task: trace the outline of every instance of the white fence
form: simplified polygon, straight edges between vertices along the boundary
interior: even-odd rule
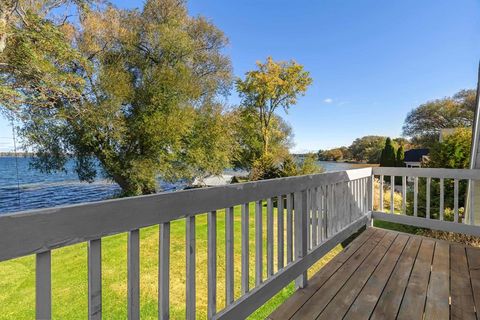
[[[277,179],[211,188],[191,190],[112,200],[73,206],[37,210],[0,216],[0,261],[36,253],[36,319],[51,319],[51,250],[81,242],[88,242],[88,271],[89,319],[102,319],[102,267],[101,263],[102,237],[128,231],[128,300],[128,319],[140,319],[139,244],[139,229],[159,224],[159,280],[158,287],[159,319],[169,319],[170,222],[185,218],[186,226],[186,286],[186,319],[195,319],[196,313],[195,260],[195,217],[200,214],[208,214],[208,319],[238,319],[245,318],[295,279],[298,288],[306,285],[308,268],[338,244],[369,223],[369,213],[372,207],[372,168],[367,168],[314,175]],[[226,256],[225,280],[226,308],[217,311],[217,250],[225,250]],[[241,261],[235,261],[233,252],[234,206],[241,206]],[[217,246],[217,210],[225,209],[226,214],[225,247]],[[263,206],[266,202],[267,261],[263,261]],[[255,228],[255,259],[249,259],[249,228]],[[241,281],[241,296],[235,300],[234,293],[234,281]],[[234,263],[241,263],[241,279],[234,279]],[[249,214],[255,214],[254,226],[249,225]],[[249,275],[250,264],[254,264],[255,275]],[[250,277],[255,277],[255,287],[249,287]],[[267,277],[263,278],[263,269],[265,262],[267,267]],[[253,201],[255,210],[251,213],[248,208]],[[275,209],[277,213],[276,231],[274,227]]]
[[[373,219],[405,224],[413,226],[480,236],[480,227],[475,225],[475,191],[476,180],[480,180],[480,170],[466,169],[404,168],[388,168],[379,167],[371,169],[376,181],[374,193],[379,195],[379,201],[372,214]],[[401,205],[396,207],[394,199],[396,192],[401,194]],[[388,198],[384,199],[386,193]],[[400,192],[396,191],[397,186]],[[388,179],[388,184],[384,181]],[[389,205],[387,209],[385,203]]]

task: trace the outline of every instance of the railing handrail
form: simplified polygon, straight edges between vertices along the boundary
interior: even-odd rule
[[[480,169],[457,169],[435,168],[416,168],[394,167],[373,167],[372,171],[374,175],[395,176],[423,177],[437,178],[454,179],[467,179],[480,180]]]
[[[0,215],[0,261],[6,260],[35,253],[39,253],[53,249],[100,238],[145,227],[164,223],[195,215],[280,195],[301,191],[309,188],[349,181],[371,176],[372,168],[362,168],[349,170],[332,172],[243,183],[207,188],[195,189],[118,199],[66,206],[33,210],[9,214]]]

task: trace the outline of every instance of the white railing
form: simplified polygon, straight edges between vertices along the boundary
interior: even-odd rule
[[[381,220],[437,230],[461,233],[480,237],[480,226],[476,226],[475,193],[476,180],[480,180],[480,170],[466,169],[405,168],[396,168],[378,167],[371,170],[374,176],[373,191],[375,198],[375,203],[372,214],[372,219]],[[402,202],[395,205],[395,197]]]
[[[210,188],[191,190],[112,200],[73,206],[36,210],[0,216],[0,261],[36,253],[36,319],[50,319],[52,302],[51,283],[51,250],[82,242],[88,242],[88,293],[89,319],[102,319],[102,265],[101,261],[102,237],[128,231],[128,260],[127,299],[129,319],[140,319],[139,243],[139,229],[159,224],[159,240],[158,319],[169,319],[170,310],[169,288],[170,278],[170,225],[172,221],[184,219],[186,223],[185,250],[186,269],[186,319],[196,319],[196,247],[195,220],[197,215],[208,214],[208,319],[244,319],[294,279],[298,288],[306,285],[308,268],[338,244],[369,223],[373,198],[371,192],[373,188],[372,169],[366,168],[306,176],[285,178]],[[217,311],[217,250],[225,250],[225,285],[226,307]],[[237,262],[234,258],[234,206],[241,206],[241,259]],[[217,214],[225,212],[225,248],[217,246]],[[255,227],[255,258],[250,262],[249,253],[249,229]],[[264,279],[263,227],[262,221],[266,213],[266,259],[267,275]],[[241,281],[241,296],[235,299],[234,292],[235,281]],[[234,263],[242,265],[240,279],[234,279]],[[254,226],[250,226],[249,208],[254,201]],[[254,264],[255,275],[249,275],[250,264]],[[255,278],[255,285],[250,288],[250,280]],[[275,224],[277,237],[274,242]],[[262,208],[266,201],[266,211]],[[274,223],[275,211],[277,219]]]

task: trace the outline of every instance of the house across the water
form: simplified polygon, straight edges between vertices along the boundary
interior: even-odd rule
[[[428,159],[429,149],[425,148],[421,148],[423,149],[412,149],[405,152],[405,156],[404,161],[406,167],[409,168],[420,168],[423,162],[424,162]]]
[[[237,178],[233,175],[227,174],[224,174],[220,175],[210,175],[206,177],[197,177],[192,184],[193,187],[212,187],[226,185],[238,182]]]

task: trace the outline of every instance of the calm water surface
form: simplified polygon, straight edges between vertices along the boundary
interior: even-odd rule
[[[73,163],[67,164],[67,172],[49,174],[45,174],[30,168],[28,158],[17,158],[18,164],[18,180],[17,177],[16,162],[14,157],[0,157],[0,214],[3,213],[70,204],[103,200],[114,197],[121,190],[116,184],[106,179],[99,178],[94,183],[85,183],[79,181],[73,169]],[[320,161],[319,164],[325,168],[325,171],[333,171],[349,169],[356,166],[353,164]],[[182,189],[186,186],[182,183],[170,184],[158,181],[161,190],[170,191]]]

